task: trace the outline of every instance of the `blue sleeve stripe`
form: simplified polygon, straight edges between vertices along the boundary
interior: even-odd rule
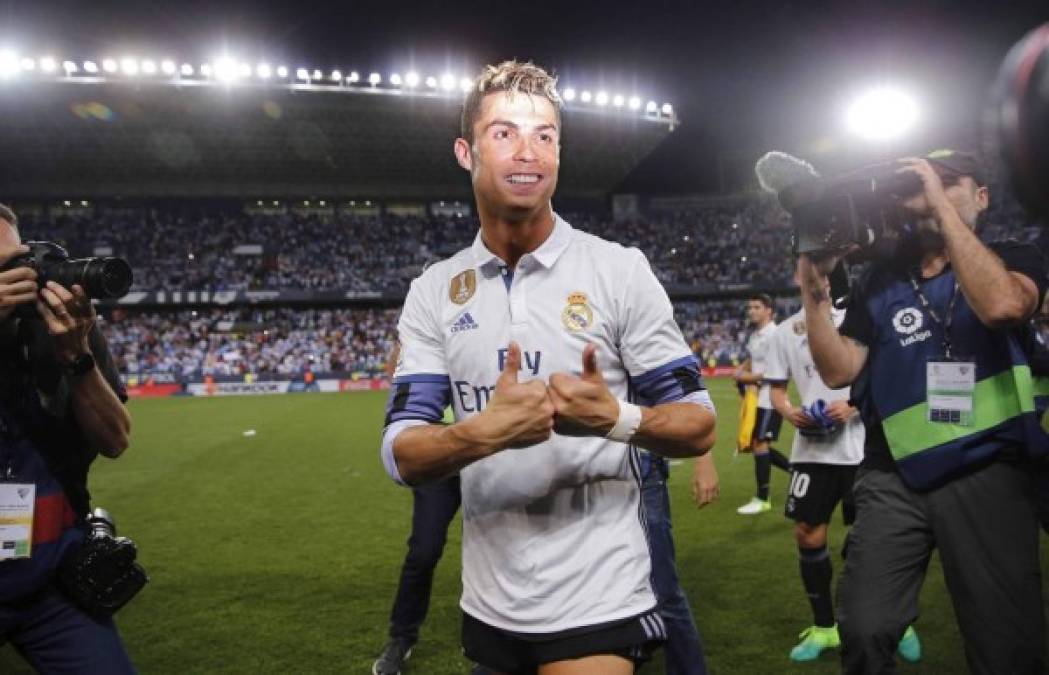
[[[451,401],[451,394],[448,378],[444,376],[443,381],[395,382],[389,393],[385,426],[398,421],[411,419],[437,423],[443,419],[444,411]]]
[[[645,405],[654,405],[676,401],[692,393],[706,389],[696,359],[692,356],[676,360],[645,373],[631,382],[638,395],[638,401]]]
[[[787,384],[789,381],[789,379],[783,378],[785,379],[773,378],[764,378],[764,382],[771,384]]]
[[[448,375],[436,374],[422,373],[420,374],[408,375],[395,377],[392,382],[394,385],[404,383],[435,383],[449,385],[450,379]]]

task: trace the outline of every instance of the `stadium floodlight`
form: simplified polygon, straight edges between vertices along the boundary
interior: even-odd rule
[[[394,72],[390,75],[389,79],[390,83],[394,86],[402,86],[402,79],[399,73]]]
[[[276,68],[276,73],[279,78],[287,78],[289,73],[288,67],[281,65]]]
[[[613,97],[612,102],[615,107],[623,107],[625,103],[625,99],[623,95],[618,94]]]
[[[428,76],[425,81],[427,87],[434,89],[436,89],[438,85],[437,79],[433,76]]]
[[[172,61],[169,58],[161,62],[161,71],[166,75],[173,76],[176,72],[176,64]]]
[[[473,87],[473,80],[465,76],[460,79],[459,85],[462,92],[465,93],[469,92]]]
[[[218,59],[214,63],[214,74],[216,79],[225,82],[233,81],[238,75],[238,70],[237,65],[230,57],[223,57]]]
[[[661,110],[664,115],[669,116],[673,115],[673,109],[670,103],[663,103]]]
[[[128,76],[136,76],[139,72],[139,63],[135,58],[126,57],[121,60],[121,71]]]
[[[381,74],[374,72],[369,75],[368,79],[368,83],[373,86],[375,86],[381,83]]]
[[[252,69],[250,64],[241,62],[238,66],[237,72],[240,78],[249,78],[252,74]]]
[[[310,77],[308,70],[304,68],[298,68],[296,71],[296,78],[303,81],[309,81]]]
[[[322,80],[323,78],[323,74],[320,69],[315,69],[312,73],[311,78],[314,80]]]
[[[40,59],[40,69],[45,72],[50,73],[54,72],[57,68],[57,64],[54,58],[47,56]]]
[[[103,70],[107,73],[116,73],[118,69],[118,65],[116,61],[112,59],[107,58],[102,60],[102,66]]]
[[[210,63],[205,63],[200,65],[199,71],[202,77],[211,77],[214,71]]]
[[[857,136],[870,141],[887,141],[900,137],[913,127],[919,115],[918,106],[914,98],[901,90],[890,87],[880,87],[868,91],[860,95],[853,100],[846,112],[846,125],[849,131]]]
[[[27,57],[23,57],[20,62],[21,69],[25,71],[31,71],[35,70],[36,66],[36,62],[34,59]]]
[[[261,63],[256,66],[255,72],[257,77],[261,79],[269,79],[272,75],[272,69],[267,63]]]
[[[584,103],[588,103],[592,100],[592,95],[590,91],[584,90],[580,95],[580,100]]]
[[[576,97],[576,93],[574,89],[569,87],[569,88],[564,89],[562,96],[565,101],[569,102],[573,101]]]
[[[331,74],[330,78],[332,82],[341,83],[343,78],[341,70],[333,70]]]
[[[441,76],[440,81],[441,88],[446,91],[450,91],[454,88],[455,84],[455,78],[450,74],[445,74]]]
[[[144,74],[149,75],[154,75],[157,71],[157,67],[155,62],[151,60],[144,60],[141,64],[141,69]]]
[[[604,106],[608,104],[609,99],[609,95],[605,91],[601,91],[596,94],[595,99],[595,103],[600,106]]]
[[[84,61],[82,65],[84,71],[90,74],[97,74],[99,70],[97,63],[93,61]]]
[[[194,69],[192,65],[188,63],[184,63],[181,65],[180,72],[181,76],[190,77],[194,75]]]
[[[654,101],[651,100],[647,102],[645,109],[647,113],[654,114],[658,112],[658,104]]]
[[[641,105],[641,100],[638,96],[634,96],[629,99],[628,106],[631,110],[638,110]]]
[[[20,65],[18,58],[14,53],[5,50],[0,52],[0,77],[5,78],[9,78],[18,74]]]
[[[66,73],[68,75],[75,73],[79,70],[77,64],[72,61],[67,60],[63,62],[63,69]]]
[[[418,73],[414,71],[410,71],[405,75],[404,82],[406,87],[413,88],[419,85],[420,77]]]

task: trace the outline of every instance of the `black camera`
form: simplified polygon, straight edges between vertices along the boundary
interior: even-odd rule
[[[21,267],[29,267],[35,270],[38,276],[38,283],[42,286],[49,281],[53,281],[68,289],[78,283],[91,299],[115,299],[125,296],[133,283],[132,269],[125,259],[113,257],[101,257],[70,259],[68,252],[56,242],[32,241],[25,244],[30,250],[7,261],[0,271],[5,271]]]
[[[88,533],[83,545],[63,560],[58,573],[58,583],[65,594],[82,609],[93,616],[104,618],[112,615],[131,600],[149,580],[145,571],[136,561],[137,549],[133,541],[125,537],[116,537],[116,529],[112,518],[106,510],[97,507],[87,519]]]
[[[1049,23],[1031,32],[1010,51],[1001,67],[997,81],[991,122],[1018,198],[1025,207],[1043,217],[1049,218],[1049,144]]]
[[[901,207],[901,202],[923,191],[920,177],[910,173],[897,174],[898,164],[879,164],[840,176],[827,179],[812,177],[791,184],[778,193],[780,204],[791,214],[795,229],[794,244],[796,253],[814,253],[845,250],[853,246],[866,248],[907,231],[913,216]]]

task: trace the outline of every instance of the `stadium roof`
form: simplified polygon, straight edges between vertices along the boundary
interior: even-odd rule
[[[0,130],[5,158],[0,167],[0,192],[7,199],[206,197],[269,197],[468,198],[470,185],[452,155],[452,141],[457,134],[460,99],[459,86],[445,90],[408,92],[391,88],[326,86],[311,82],[225,86],[216,81],[179,83],[87,77],[82,73],[53,78],[8,78],[0,98]],[[607,196],[673,129],[676,119],[671,110],[644,110],[634,101],[628,106],[617,98],[615,105],[567,105],[559,197],[596,198]]]

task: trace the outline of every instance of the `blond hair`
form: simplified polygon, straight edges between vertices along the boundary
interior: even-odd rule
[[[530,62],[519,62],[515,60],[509,60],[496,65],[487,65],[475,80],[464,101],[461,119],[461,136],[472,145],[474,141],[473,127],[480,114],[482,101],[489,93],[504,92],[511,98],[518,93],[546,98],[553,104],[557,117],[558,126],[560,126],[560,110],[562,106],[562,100],[556,89],[556,78],[547,73],[544,69]]]

